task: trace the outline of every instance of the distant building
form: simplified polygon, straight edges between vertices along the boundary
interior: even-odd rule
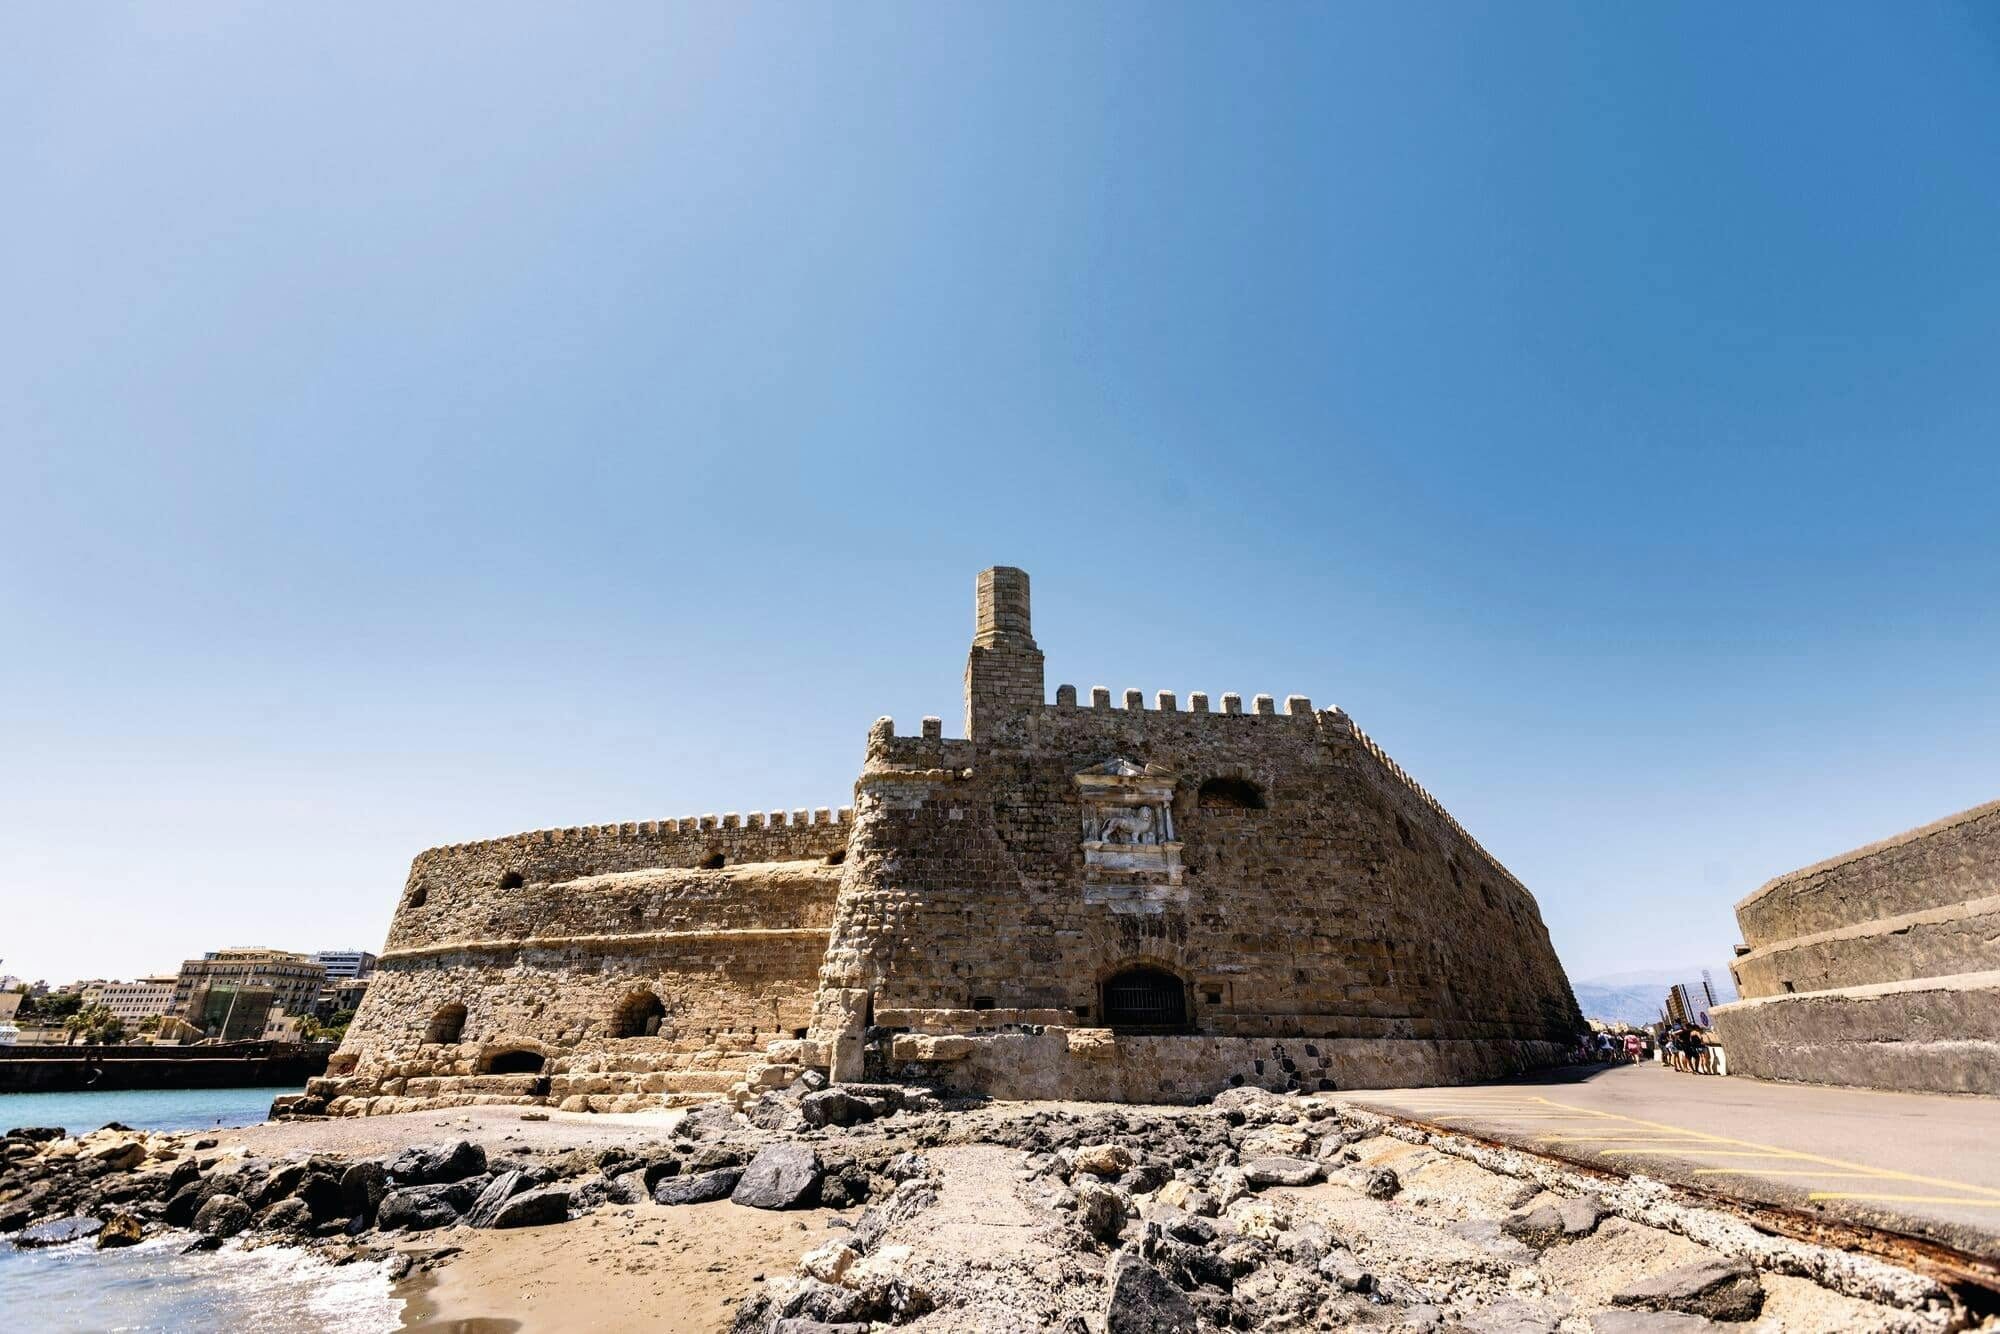
[[[328,981],[364,978],[373,973],[378,960],[374,953],[358,950],[321,950],[309,956],[312,961],[324,966]]]
[[[132,982],[102,982],[84,993],[84,1004],[101,1005],[128,1025],[168,1013],[173,1005],[178,978],[174,973],[144,977]]]
[[[268,1005],[274,1003],[291,1015],[310,1014],[326,978],[326,968],[303,954],[260,948],[240,948],[209,952],[201,959],[183,962],[176,981],[171,1011],[202,1028],[210,1028],[196,1016],[195,1001],[198,992],[241,989],[247,992],[261,988],[271,993]],[[256,1036],[262,1031],[263,1011],[258,1011],[256,1029],[249,1036]],[[230,1021],[233,1032],[238,1021]]]

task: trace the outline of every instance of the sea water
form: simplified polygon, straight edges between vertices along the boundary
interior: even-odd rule
[[[385,1263],[358,1262],[337,1266],[299,1249],[272,1246],[249,1251],[232,1246],[214,1252],[183,1254],[192,1234],[174,1231],[127,1248],[98,1251],[87,1241],[46,1249],[19,1251],[0,1240],[0,1305],[6,1329],[43,1334],[95,1334],[100,1331],[215,1331],[261,1329],[367,1334],[398,1329],[403,1302],[393,1296]]]
[[[274,1097],[301,1091],[293,1087],[138,1091],[103,1091],[0,1094],[0,1131],[20,1126],[57,1126],[70,1135],[79,1135],[115,1121],[137,1130],[162,1131],[210,1129],[254,1124],[265,1120]]]
[[[246,1250],[234,1244],[212,1253],[182,1254],[193,1234],[173,1231],[128,1248],[99,1251],[88,1241],[47,1249],[19,1251],[0,1237],[0,1330],[30,1332],[233,1330],[255,1328],[366,1334],[398,1328],[402,1302],[393,1296],[383,1263],[335,1265],[289,1246]],[[282,1088],[0,1094],[0,1131],[17,1126],[59,1126],[71,1134],[87,1133],[113,1120],[140,1130],[200,1130],[252,1124],[265,1120],[272,1098],[298,1089]]]

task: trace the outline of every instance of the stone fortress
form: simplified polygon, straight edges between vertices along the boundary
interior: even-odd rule
[[[990,1096],[1165,1102],[1198,1100],[1232,1085],[1318,1089],[1461,1082],[1560,1061],[1584,1025],[1531,894],[1338,709],[1314,710],[1306,697],[1189,696],[1058,689],[1049,703],[1024,572],[1000,566],[979,575],[962,738],[946,738],[936,717],[905,737],[884,717],[871,728],[853,806],[555,829],[433,849],[415,859],[369,994],[333,1062],[296,1110],[352,1115],[481,1102],[540,1102],[576,1110],[624,1110],[783,1086],[810,1067],[843,1081],[905,1077]]]
[[[1735,909],[1745,942],[1731,966],[1742,999],[1712,1012],[1732,1073],[1787,1080],[1913,1090],[2000,1094],[2000,838],[2000,801],[1995,801],[1776,878],[1741,901]]]

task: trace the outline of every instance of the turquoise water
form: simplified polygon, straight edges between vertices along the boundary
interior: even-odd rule
[[[301,1091],[294,1087],[261,1088],[148,1091],[100,1091],[73,1093],[0,1094],[0,1131],[21,1126],[59,1126],[72,1135],[86,1133],[114,1120],[139,1130],[193,1130],[254,1124],[265,1120],[274,1097]]]
[[[302,1251],[281,1247],[182,1255],[191,1234],[171,1233],[130,1248],[98,1251],[88,1242],[43,1250],[18,1251],[0,1238],[0,1330],[76,1334],[88,1331],[157,1331],[267,1329],[369,1334],[399,1328],[401,1302],[392,1296],[384,1265],[359,1263],[336,1267]],[[60,1126],[74,1135],[114,1121],[145,1130],[195,1130],[263,1122],[273,1097],[299,1090],[279,1088],[19,1094],[0,1095],[0,1130],[22,1125]]]
[[[401,1309],[382,1263],[355,1263],[337,1267],[304,1252],[286,1247],[181,1255],[190,1235],[178,1232],[130,1248],[97,1251],[87,1242],[42,1250],[17,1251],[0,1241],[0,1328],[47,1334],[95,1334],[99,1331],[214,1331],[237,1330],[329,1331],[333,1334],[380,1334],[400,1327]]]

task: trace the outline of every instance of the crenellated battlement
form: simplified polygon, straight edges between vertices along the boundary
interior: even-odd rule
[[[1143,690],[1128,688],[1122,692],[1122,704],[1113,705],[1111,689],[1103,686],[1092,687],[1087,704],[1079,704],[1077,686],[1062,683],[1057,688],[1054,702],[1043,707],[1056,710],[1101,709],[1131,712],[1181,713],[1177,692],[1163,690],[1155,692],[1153,706],[1148,710]],[[1242,695],[1233,692],[1222,694],[1220,712],[1210,710],[1210,697],[1206,692],[1196,691],[1189,694],[1187,714],[1220,717],[1284,717],[1298,719],[1314,717],[1314,712],[1310,698],[1302,695],[1287,695],[1283,714],[1278,711],[1274,695],[1255,694],[1252,713],[1244,714]]]
[[[425,850],[419,857],[442,853],[459,853],[516,847],[549,846],[565,843],[626,839],[630,840],[729,832],[821,830],[850,823],[854,812],[849,806],[716,814],[595,825],[560,827],[524,832],[487,839],[440,845]]]

